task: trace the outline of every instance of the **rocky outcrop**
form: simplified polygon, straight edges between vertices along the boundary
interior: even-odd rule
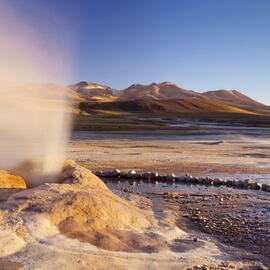
[[[0,188],[26,188],[26,185],[25,180],[21,177],[13,174],[6,171],[0,171]]]
[[[16,224],[22,224],[16,230],[23,232],[22,238],[29,239],[33,237],[20,221],[31,219],[40,219],[49,223],[57,228],[63,234],[70,238],[74,238],[106,249],[127,251],[142,250],[144,246],[139,248],[134,246],[134,239],[139,238],[143,238],[143,231],[155,224],[155,220],[151,213],[140,209],[111,192],[102,181],[88,170],[76,164],[75,162],[70,161],[65,163],[62,173],[55,183],[46,183],[37,187],[16,193],[10,196],[8,200],[2,204],[2,209],[5,209],[5,216],[8,210],[9,219],[12,220],[12,215],[16,220]],[[0,211],[0,228],[1,226],[1,209]]]
[[[185,269],[192,265],[205,264],[218,265],[225,256],[230,257],[222,252],[216,244],[207,240],[202,240],[179,229],[180,223],[178,223],[179,205],[174,209],[170,202],[162,204],[158,202],[156,206],[152,208],[150,200],[143,198],[137,194],[131,194],[127,201],[112,193],[102,181],[88,170],[70,161],[65,163],[62,173],[55,183],[45,183],[34,188],[14,193],[0,201],[0,269],[91,269],[95,270],[102,269],[135,269],[142,270],[149,269],[149,264],[154,270],[161,269]],[[116,176],[122,173],[118,170],[114,170]],[[130,177],[134,178],[134,172],[136,171],[130,171]],[[172,181],[176,181],[175,176],[170,174]],[[159,175],[150,174],[150,179]],[[140,199],[140,204],[135,201]],[[165,207],[163,212],[160,207]],[[141,208],[136,207],[135,203]]]

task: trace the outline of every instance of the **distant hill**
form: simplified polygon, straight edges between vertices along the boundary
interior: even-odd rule
[[[134,84],[127,88],[118,92],[118,96],[120,100],[149,99],[161,100],[178,99],[189,99],[195,97],[200,97],[201,95],[191,90],[188,90],[181,88],[174,84],[168,82],[165,82],[161,83],[153,83],[148,85]]]
[[[80,105],[81,110],[89,113],[93,112],[100,113],[146,113],[163,113],[200,112],[225,112],[232,113],[255,114],[265,114],[270,115],[270,107],[260,103],[250,98],[235,90],[224,90],[208,91],[203,93],[199,93],[195,91],[181,88],[175,84],[168,82],[156,83],[152,83],[148,85],[134,84],[123,90],[113,90],[110,86],[83,81],[69,87],[80,96],[83,100]]]
[[[203,93],[202,95],[210,99],[219,101],[234,106],[247,110],[254,112],[269,113],[270,111],[270,110],[269,106],[267,106],[252,99],[247,96],[236,90],[216,90],[214,91],[208,91]]]

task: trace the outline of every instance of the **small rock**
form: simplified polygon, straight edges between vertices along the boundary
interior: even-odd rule
[[[268,184],[262,184],[261,189],[264,191],[269,192],[270,190],[270,185]]]
[[[101,177],[110,178],[114,177],[114,175],[113,171],[104,171],[106,172],[102,172],[101,176],[100,174]]]
[[[216,178],[213,180],[213,184],[216,185],[221,185],[222,181],[220,180],[222,179]]]
[[[133,169],[131,170],[127,173],[127,177],[130,178],[134,178],[136,174],[136,171]]]
[[[120,176],[121,172],[119,169],[115,169],[114,171],[113,169],[113,173],[115,177],[116,177]]]
[[[159,176],[158,172],[151,172],[150,177],[151,179],[156,180]]]
[[[176,174],[170,173],[172,174],[167,174],[166,176],[166,180],[169,181],[174,181],[176,176],[174,175]]]
[[[103,171],[96,171],[95,174],[96,176],[101,177],[103,173]]]
[[[142,174],[142,178],[146,180],[148,180],[146,179],[150,180],[151,174],[151,172],[146,172]]]

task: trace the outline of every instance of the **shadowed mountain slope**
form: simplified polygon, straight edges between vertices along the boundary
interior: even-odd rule
[[[89,113],[98,112],[105,112],[134,113],[167,113],[190,112],[226,112],[245,113],[247,114],[251,112],[242,109],[221,103],[217,101],[208,100],[203,98],[198,97],[200,98],[181,99],[172,100],[174,99],[167,100],[144,99],[130,100],[120,100],[112,102],[90,102],[81,104],[81,109]]]

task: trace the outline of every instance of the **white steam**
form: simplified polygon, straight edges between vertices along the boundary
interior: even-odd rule
[[[63,38],[58,40],[59,32],[55,32],[55,36],[52,42],[36,32],[27,23],[7,2],[3,1],[0,4],[0,125],[0,169],[15,171],[26,179],[28,186],[35,186],[43,182],[54,181],[61,167],[64,156],[64,148],[69,136],[70,124],[69,113],[70,103],[65,88],[47,83],[54,81],[60,82],[67,81],[69,73],[67,69],[71,64],[66,61],[68,55],[63,44]]]

